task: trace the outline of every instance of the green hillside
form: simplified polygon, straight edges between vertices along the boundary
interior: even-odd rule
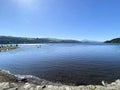
[[[24,44],[37,43],[80,43],[80,41],[74,40],[65,40],[61,39],[49,38],[30,38],[22,37],[18,37],[4,36],[0,36],[0,44]]]
[[[120,43],[120,38],[116,38],[108,41],[104,41],[107,43]]]

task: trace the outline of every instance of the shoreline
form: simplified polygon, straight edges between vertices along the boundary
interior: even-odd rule
[[[19,48],[18,47],[18,45],[14,46],[0,46],[0,52],[11,50]]]
[[[75,86],[65,85],[58,83],[53,83],[43,79],[38,78],[34,76],[28,75],[14,75],[9,72],[10,71],[1,70],[0,68],[0,90],[7,90],[5,89],[10,90],[120,90],[120,81],[119,79],[114,82],[113,82],[110,84],[104,83],[104,81],[102,81],[102,85],[85,85]]]

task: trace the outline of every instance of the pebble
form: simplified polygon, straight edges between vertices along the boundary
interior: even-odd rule
[[[117,80],[117,81],[107,85],[107,86],[94,85],[82,86],[71,86],[63,85],[59,86],[49,85],[37,85],[28,83],[22,84],[16,83],[12,83],[6,82],[0,83],[0,90],[120,90],[120,80]]]

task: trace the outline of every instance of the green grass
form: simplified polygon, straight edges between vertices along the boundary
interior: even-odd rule
[[[16,46],[3,46],[1,47],[0,45],[0,51],[8,50],[12,49],[16,49],[18,47]]]

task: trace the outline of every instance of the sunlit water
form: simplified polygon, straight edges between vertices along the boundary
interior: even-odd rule
[[[34,75],[43,79],[44,79],[55,82],[60,82],[66,84],[73,84],[77,85],[86,84],[101,84],[102,79],[103,80],[109,82],[113,81],[117,79],[120,79],[120,45],[118,44],[42,44],[41,48],[37,48],[38,45],[20,45],[20,48],[16,49],[17,50],[12,50],[5,52],[0,52],[0,68],[3,69],[8,70],[13,73],[15,74],[30,75]]]

